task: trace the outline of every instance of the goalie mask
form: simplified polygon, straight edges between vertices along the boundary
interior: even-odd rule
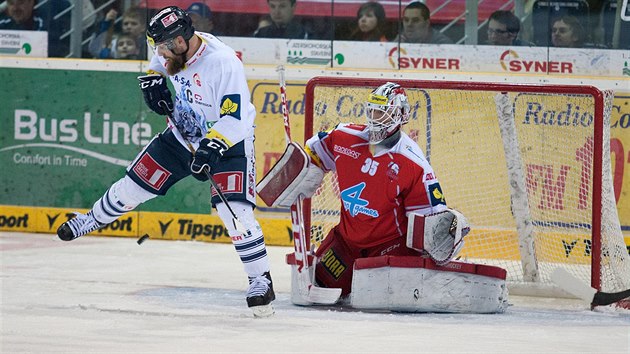
[[[164,45],[171,51],[174,47],[173,40],[179,36],[181,36],[188,42],[194,33],[194,28],[190,16],[183,10],[175,6],[170,6],[160,10],[156,15],[152,17],[149,23],[146,34],[148,43],[155,51],[159,45]]]
[[[401,125],[406,124],[409,120],[410,107],[408,101],[405,91],[400,85],[391,82],[387,82],[371,92],[365,105],[365,108],[370,144],[377,144],[398,131]]]

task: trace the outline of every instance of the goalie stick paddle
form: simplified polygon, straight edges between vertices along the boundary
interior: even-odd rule
[[[228,202],[227,198],[225,196],[215,181],[207,168],[204,168],[203,171],[220,199],[228,209],[231,214],[234,228],[246,237],[249,237],[251,234],[250,230],[245,227],[238,219],[238,218]],[[176,128],[180,135],[186,143],[190,152],[194,155],[195,154],[195,150],[191,143],[173,122],[171,117],[167,115],[167,119],[170,125]]]
[[[303,196],[299,195],[298,200],[291,206],[291,216],[293,232],[295,257],[297,265],[297,279],[300,296],[307,301],[316,304],[333,304],[337,302],[341,294],[341,288],[324,288],[315,286],[311,278],[310,274],[307,243],[305,238],[305,234],[302,210]],[[285,133],[285,140],[288,146],[291,142],[291,138],[289,114],[286,92],[285,71],[284,66],[280,65],[277,69],[279,73],[279,81],[281,101]]]
[[[618,292],[611,293],[598,291],[584,283],[568,271],[562,268],[556,268],[551,275],[551,280],[562,289],[575,296],[594,306],[603,306],[610,305],[630,297],[630,289]]]

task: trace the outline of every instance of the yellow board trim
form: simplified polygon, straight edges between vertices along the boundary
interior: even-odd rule
[[[185,214],[158,212],[134,211],[126,214],[106,227],[90,234],[96,236],[139,237],[145,234],[149,235],[151,239],[176,240],[196,240],[206,242],[231,243],[231,241],[223,224],[219,217],[215,215],[197,214]],[[88,209],[45,208],[37,207],[10,206],[2,205],[0,215],[0,231],[55,234],[58,227],[64,222],[73,216],[74,210],[85,214]],[[266,245],[283,246],[292,246],[293,242],[291,238],[291,223],[288,215],[278,218],[262,218],[259,214],[257,218],[265,236]]]
[[[106,227],[91,234],[97,236],[139,237],[147,233],[152,239],[173,240],[196,240],[206,242],[230,243],[231,241],[219,217],[215,215],[136,211],[130,212]],[[1,205],[0,217],[0,231],[55,234],[58,227],[72,216],[74,211],[86,213],[88,209],[50,208]],[[520,257],[518,250],[518,238],[515,231],[475,228],[465,237],[465,246],[461,253],[461,257],[498,259],[518,261]],[[588,264],[590,260],[585,241],[590,239],[590,235],[547,233],[539,236],[547,242],[545,261],[558,262],[569,262],[575,264]],[[268,214],[256,211],[256,216],[263,231],[266,244],[272,246],[293,246],[291,227],[291,220],[283,213]],[[505,247],[499,253],[487,245],[500,241]],[[630,253],[630,235],[624,235],[624,242]],[[568,255],[563,244],[575,244]]]

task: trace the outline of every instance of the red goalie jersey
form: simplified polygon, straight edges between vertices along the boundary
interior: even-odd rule
[[[349,245],[359,248],[369,248],[406,235],[407,225],[407,213],[413,211],[429,213],[445,210],[446,204],[440,186],[432,168],[419,147],[407,134],[401,132],[401,138],[391,147],[374,146],[369,144],[368,131],[365,125],[341,124],[328,133],[322,132],[308,140],[306,144],[311,153],[318,157],[325,171],[336,171],[337,174],[342,205],[340,222],[337,228],[340,234]]]

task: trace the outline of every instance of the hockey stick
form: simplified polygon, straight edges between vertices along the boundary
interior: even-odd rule
[[[562,268],[556,268],[551,275],[552,281],[562,289],[575,296],[594,306],[603,306],[610,305],[630,297],[630,289],[618,292],[612,293],[598,291],[584,283],[568,271]]]
[[[227,199],[216,182],[213,178],[208,168],[204,168],[203,171],[208,179],[211,185],[217,193],[220,199],[228,209],[231,214],[234,228],[241,233],[246,237],[249,237],[251,234],[250,230],[245,227],[238,219],[238,218],[228,202]],[[194,155],[195,154],[195,150],[192,144],[174,123],[170,115],[166,115],[167,119],[170,125],[172,125],[179,133],[186,143],[190,152]]]
[[[297,276],[299,291],[302,298],[309,302],[317,304],[333,304],[337,302],[341,294],[341,288],[324,288],[314,285],[310,275],[310,267],[308,259],[308,253],[309,249],[305,238],[305,234],[302,210],[303,200],[303,195],[300,194],[297,201],[291,207],[291,217],[293,233],[295,256],[297,267]],[[284,66],[278,66],[281,103],[282,108],[285,132],[285,138],[287,145],[291,143],[291,137],[288,104],[286,94],[286,87]]]

